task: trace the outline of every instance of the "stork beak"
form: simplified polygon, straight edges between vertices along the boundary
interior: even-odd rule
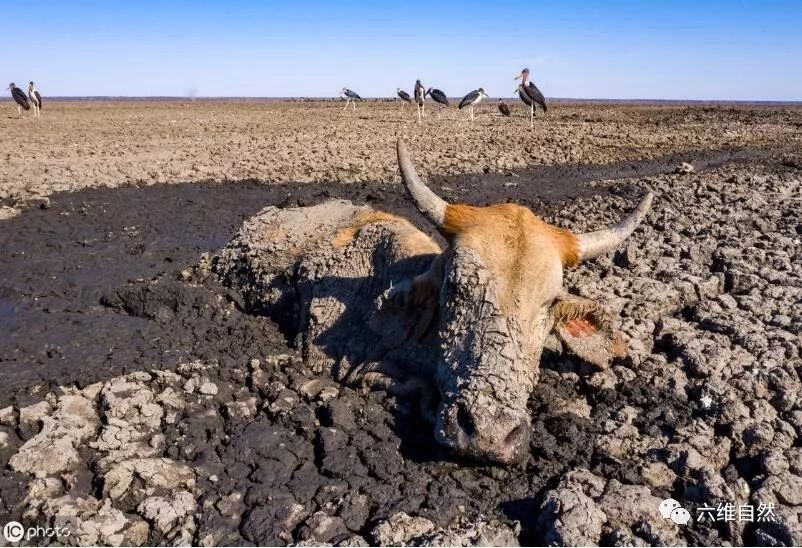
[[[514,79],[521,79],[523,77],[523,73],[522,72],[520,73],[516,76],[515,77]]]

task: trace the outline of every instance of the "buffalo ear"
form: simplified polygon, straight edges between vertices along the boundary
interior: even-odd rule
[[[380,334],[383,346],[388,349],[396,348],[410,340],[420,340],[427,334],[434,318],[436,311],[440,288],[439,279],[434,276],[432,272],[427,272],[411,279],[405,280],[387,290],[377,298],[376,310],[370,320],[369,324],[372,330]]]
[[[613,357],[622,357],[626,354],[627,346],[622,337],[621,333],[614,328],[611,314],[595,301],[567,294],[560,295],[553,305],[552,314],[554,321],[554,330],[566,349],[571,353],[582,359],[603,369],[608,367]]]

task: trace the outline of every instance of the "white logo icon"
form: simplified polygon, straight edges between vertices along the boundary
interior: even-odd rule
[[[681,508],[676,508],[671,512],[670,517],[673,522],[678,525],[686,525],[690,521],[691,517],[690,513],[687,509]]]
[[[661,515],[664,519],[669,519],[673,510],[681,507],[680,503],[674,499],[666,499],[659,505],[659,511]]]
[[[685,525],[691,520],[690,512],[681,507],[680,503],[674,499],[667,499],[662,501],[659,507],[659,512],[664,519],[671,519],[676,525]]]
[[[3,529],[3,534],[7,541],[15,543],[22,540],[25,531],[23,525],[15,521],[11,521],[6,524]]]

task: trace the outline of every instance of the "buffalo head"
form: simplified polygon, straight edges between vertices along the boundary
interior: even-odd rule
[[[525,207],[512,204],[500,204],[483,207],[449,204],[429,189],[419,178],[403,141],[398,140],[397,151],[403,182],[417,208],[449,242],[448,248],[433,261],[428,271],[394,291],[404,292],[403,301],[414,303],[422,317],[437,317],[438,360],[435,377],[442,399],[436,416],[435,435],[440,442],[467,456],[504,463],[515,462],[527,453],[531,427],[527,403],[538,378],[538,366],[545,339],[553,331],[579,355],[591,361],[607,361],[617,344],[602,308],[594,302],[568,295],[563,288],[563,269],[613,250],[633,232],[649,210],[653,195],[650,191],[631,214],[613,228],[579,235],[544,222]]]

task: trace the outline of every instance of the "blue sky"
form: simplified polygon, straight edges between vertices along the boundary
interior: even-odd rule
[[[391,96],[399,86],[410,91],[416,77],[457,97],[481,85],[493,96],[513,96],[513,76],[526,65],[532,70],[533,79],[549,97],[765,100],[802,100],[802,1],[637,2],[505,1],[453,1],[341,2],[306,0],[301,2],[107,1],[38,1],[34,3],[0,2],[3,36],[0,70],[5,80],[25,83],[34,78],[44,95],[334,96],[345,85],[365,96]]]

